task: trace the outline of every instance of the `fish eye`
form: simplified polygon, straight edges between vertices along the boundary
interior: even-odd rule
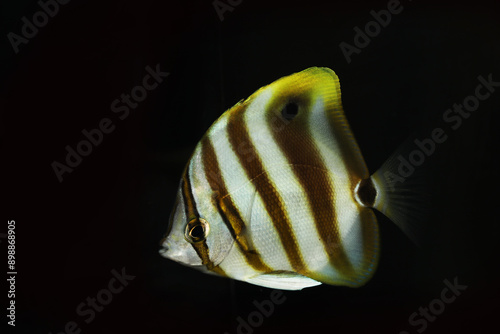
[[[185,238],[188,242],[192,243],[196,243],[201,242],[205,240],[209,232],[209,225],[207,221],[201,218],[195,218],[189,222],[186,226],[185,233]]]
[[[297,103],[293,102],[288,102],[283,108],[281,112],[281,113],[283,117],[284,118],[289,121],[293,119],[298,113],[298,107]]]

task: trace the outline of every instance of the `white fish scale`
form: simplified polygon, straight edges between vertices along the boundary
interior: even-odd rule
[[[256,192],[255,186],[248,178],[244,169],[232,148],[226,131],[218,131],[215,136],[210,136],[220,167],[222,176],[229,194],[233,203],[240,213],[245,223],[249,225],[252,206]],[[231,275],[236,278],[245,278],[254,276],[257,272],[247,263],[239,248],[235,245],[229,253],[226,259],[222,262],[221,266],[226,273]],[[252,227],[249,226],[247,230],[250,239],[252,240],[257,252],[262,256],[262,260],[267,264],[269,264],[266,251],[260,248],[258,242],[256,242]],[[268,242],[273,243],[278,245],[274,251],[274,253],[284,252],[284,250],[279,248],[280,244],[279,235],[267,234]],[[227,119],[223,119],[224,127],[227,123]]]
[[[253,277],[259,274],[259,272],[255,271],[247,262],[245,257],[239,247],[235,243],[232,248],[227,255],[225,259],[221,262],[220,266],[224,272],[234,279],[238,279],[243,280],[250,277]]]
[[[289,220],[300,252],[307,265],[313,270],[318,268],[328,260],[322,245],[306,198],[306,194],[287,159],[273,139],[272,130],[267,121],[265,111],[274,92],[270,87],[261,92],[253,102],[248,106],[245,116],[245,121],[250,137],[264,168],[285,205],[284,210]],[[274,251],[274,245],[269,245],[270,240],[266,240],[265,234],[275,229],[267,230],[258,219],[265,219],[263,204],[260,199],[255,205],[259,207],[253,209],[251,222],[252,234],[257,233],[253,240],[259,240],[263,247],[267,247],[270,251]],[[287,268],[291,267],[285,254],[280,252],[272,255],[269,264],[277,269],[276,265],[284,266],[287,262]],[[269,224],[266,220],[266,225],[272,224],[269,216]],[[260,232],[254,232],[255,228]],[[281,270],[287,270],[281,266]]]
[[[292,271],[293,269],[287,258],[286,251],[282,244],[278,233],[275,228],[270,216],[267,212],[261,197],[257,194],[253,203],[249,227],[250,226],[251,235],[256,249],[265,263],[275,270],[288,270]]]
[[[276,183],[281,184],[282,193],[281,194],[287,206],[287,211],[292,223],[292,228],[298,241],[303,258],[310,271],[321,273],[331,278],[339,277],[338,273],[333,267],[329,265],[329,258],[326,252],[322,240],[326,236],[320,236],[317,230],[315,220],[305,193],[303,190],[297,191],[298,188],[302,189],[301,184],[296,180],[296,184],[292,184],[289,180],[289,173],[282,171],[282,166],[271,167],[275,170],[273,174],[277,176]]]
[[[191,186],[194,200],[199,213],[203,214],[201,217],[209,221],[211,217],[207,216],[210,213],[214,211],[210,201],[205,201],[205,195],[211,188],[205,176],[204,166],[203,166],[201,154],[201,145],[197,145],[194,152],[191,162],[188,167],[188,176],[191,182]]]
[[[219,131],[209,137],[214,149],[215,154],[217,158],[223,179],[227,190],[234,204],[242,216],[242,219],[246,220],[249,216],[249,207],[253,201],[253,197],[255,192],[255,188],[247,176],[245,171],[231,145],[226,130],[222,131]],[[226,129],[227,119],[223,119],[224,128]]]
[[[334,138],[327,115],[324,110],[324,100],[319,96],[314,103],[309,118],[309,124],[314,141],[324,163],[330,171],[329,176],[330,182],[333,187],[335,195],[335,208],[337,215],[337,223],[344,248],[348,258],[351,262],[355,270],[359,269],[361,264],[363,254],[362,249],[361,221],[359,214],[359,210],[349,186],[349,175],[348,168],[345,163],[341,158],[339,143]]]
[[[234,204],[238,207],[247,227],[246,232],[248,237],[252,242],[255,249],[261,257],[262,261],[274,269],[291,270],[291,267],[286,259],[286,252],[281,243],[279,236],[276,231],[260,197],[256,192],[255,185],[251,182],[247,181],[244,186],[240,186],[236,180],[232,181],[238,184],[237,189],[231,193],[231,198]],[[254,276],[257,272],[251,268],[243,257],[239,248],[234,246],[226,258],[221,265],[224,270],[236,278],[246,278]],[[226,168],[222,168],[222,174],[227,175]],[[246,174],[243,174],[244,180],[247,180]],[[233,167],[233,173],[235,168]]]

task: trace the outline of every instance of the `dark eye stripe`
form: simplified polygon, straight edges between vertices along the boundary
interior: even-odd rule
[[[189,174],[189,164],[185,169],[182,178],[182,190],[181,192],[184,200],[184,204],[185,208],[186,218],[188,222],[194,219],[199,218],[199,214],[197,209],[192,190]],[[221,275],[226,275],[219,267],[216,271],[213,263],[210,259],[208,246],[205,239],[202,243],[195,243],[191,244],[194,249],[201,260],[203,265],[206,265],[207,269],[211,270],[220,274]]]
[[[186,167],[182,177],[182,194],[184,201],[185,206],[185,210],[187,221],[190,221],[194,219],[199,217],[199,215],[194,198],[192,191],[191,184],[188,171],[188,167]]]

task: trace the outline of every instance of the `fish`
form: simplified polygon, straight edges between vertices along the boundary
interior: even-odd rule
[[[378,171],[371,175],[343,111],[339,78],[332,69],[324,67],[312,67],[284,77],[260,89],[225,112],[213,123],[196,146],[181,177],[176,199],[159,252],[163,257],[204,272],[274,289],[298,290],[323,284],[339,286],[359,287],[364,285],[374,276],[380,257],[380,232],[374,208],[386,215],[411,238],[411,222],[405,214],[410,205],[405,204],[401,189],[386,176],[395,170],[394,158],[390,158]]]

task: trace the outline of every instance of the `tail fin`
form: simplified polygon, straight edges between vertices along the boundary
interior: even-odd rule
[[[418,145],[416,141],[409,139],[402,144],[371,177],[377,193],[373,207],[381,212],[395,223],[417,246],[421,245],[431,207],[432,181],[432,165],[429,161],[436,148],[434,143],[419,141],[419,144],[424,143],[429,146]]]

